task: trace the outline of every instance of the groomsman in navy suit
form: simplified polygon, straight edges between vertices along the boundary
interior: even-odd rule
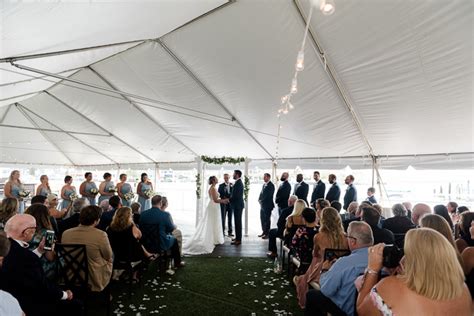
[[[324,199],[325,191],[325,183],[320,179],[320,175],[319,171],[315,171],[314,173],[314,177],[315,183],[311,198],[311,206],[315,208],[315,204],[316,200],[322,198]]]
[[[232,209],[230,204],[220,204],[221,209],[221,213],[222,227],[224,235],[225,235],[225,228],[226,214],[228,218],[228,236],[230,237],[234,237],[233,233],[232,224],[232,213],[233,215]],[[218,190],[221,199],[229,199],[231,195],[232,189],[232,185],[229,181],[229,174],[225,173],[227,174],[224,174],[224,182],[219,185]]]
[[[235,180],[229,201],[233,211],[236,235],[235,239],[233,239],[231,244],[236,246],[241,244],[242,234],[242,214],[244,207],[244,199],[243,195],[244,191],[244,186],[241,179],[242,173],[240,170],[235,170],[233,175],[233,179]]]
[[[302,174],[298,174],[297,177],[297,183],[294,188],[294,193],[292,193],[298,197],[298,199],[304,200],[308,205],[307,198],[309,190],[309,186],[308,184],[304,182]]]
[[[278,211],[280,216],[281,214],[283,209],[287,208],[288,206],[288,201],[291,191],[291,186],[288,182],[289,174],[286,172],[282,173],[280,180],[282,181],[282,182],[279,187],[276,195],[275,202],[278,206]]]
[[[264,183],[261,192],[259,196],[259,203],[261,207],[260,214],[261,223],[262,229],[262,234],[257,237],[262,237],[262,239],[267,239],[269,234],[271,221],[271,214],[273,210],[274,206],[273,197],[275,190],[274,184],[270,180],[272,176],[268,173],[264,173]]]
[[[354,180],[354,176],[352,175],[348,175],[345,179],[345,184],[348,185],[344,198],[344,204],[343,206],[344,210],[348,210],[346,209],[348,208],[350,203],[354,201],[357,202],[357,193],[356,189],[353,185]]]
[[[340,197],[340,189],[336,181],[336,175],[332,174],[330,174],[328,178],[328,180],[331,185],[327,193],[326,198],[330,203],[334,201],[339,201]]]

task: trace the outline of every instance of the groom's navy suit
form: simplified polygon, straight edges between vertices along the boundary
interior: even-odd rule
[[[225,233],[225,226],[226,214],[228,218],[228,234],[231,235],[233,230],[232,227],[232,209],[230,204],[220,204],[221,210],[221,216],[223,233]],[[232,187],[230,183],[227,184],[227,186],[225,182],[219,185],[218,190],[221,199],[225,199],[230,198],[232,190]]]
[[[244,202],[243,195],[244,187],[241,179],[235,180],[231,194],[230,203],[234,214],[235,232],[236,236],[235,240],[240,242],[242,238],[242,214],[244,207]]]

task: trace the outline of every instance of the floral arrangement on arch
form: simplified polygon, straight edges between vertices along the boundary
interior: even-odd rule
[[[250,179],[246,174],[244,177],[244,200],[247,201],[248,201],[248,197],[250,188]]]
[[[200,199],[201,197],[201,184],[202,186],[201,180],[201,176],[198,172],[198,174],[196,174],[196,195],[197,199]]]
[[[201,156],[201,160],[206,163],[211,164],[221,165],[224,164],[239,164],[246,161],[244,157],[236,157],[238,158],[222,156],[224,157],[217,157]]]

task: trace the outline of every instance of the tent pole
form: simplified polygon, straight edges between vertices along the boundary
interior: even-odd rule
[[[248,221],[249,213],[248,215],[249,209],[248,201],[244,201],[245,203],[245,237],[248,237]],[[246,158],[245,160],[244,171],[244,179],[249,176],[249,167],[250,159]]]
[[[115,134],[111,133],[101,126],[86,116],[69,105],[62,100],[57,97],[49,92],[45,90],[44,92],[49,96],[59,102],[72,111],[91,123],[95,126],[109,135],[113,137],[123,144],[142,156],[154,163],[156,162],[155,160],[126,142],[117,136]]]
[[[371,186],[374,187],[375,183],[375,172],[377,160],[378,159],[374,156],[372,156],[372,182]]]
[[[159,167],[158,163],[155,163],[154,166],[154,191],[157,192],[157,184],[159,173]]]
[[[45,132],[41,131],[40,130],[41,135],[54,147],[73,165],[75,166],[76,165],[68,155],[60,148],[56,144]],[[38,128],[39,128],[39,125],[24,111],[18,103],[15,103],[15,105],[23,116],[34,126]]]
[[[5,112],[0,119],[0,124],[4,124],[3,123],[7,115],[11,109],[13,105],[12,104],[8,105],[8,106]]]
[[[118,166],[120,164],[113,159],[107,155],[101,152],[95,148],[91,146],[82,140],[67,132],[61,128],[50,121],[31,110],[25,107],[19,103],[17,103],[20,110],[20,108],[24,111],[30,112],[32,114],[41,119],[60,131],[82,144],[93,151],[107,159],[114,163],[114,164]]]
[[[255,137],[240,121],[221,101],[217,96],[213,94],[202,81],[192,72],[188,66],[186,66],[180,58],[160,39],[157,39],[156,42],[160,44],[163,48],[188,75],[201,87],[203,91],[211,97],[232,119],[234,121],[240,126],[259,147],[272,159],[274,158],[270,152],[258,141]]]
[[[152,121],[154,125],[161,129],[164,132],[171,138],[173,139],[185,148],[190,152],[196,156],[198,156],[199,155],[188,146],[186,145],[179,139],[168,130],[160,123],[156,120],[141,107],[126,96],[121,94],[121,97],[131,105],[138,111],[146,117],[151,121]],[[114,85],[101,74],[96,70],[90,66],[88,68],[98,77],[102,80],[113,89],[119,91],[115,85]]]
[[[197,227],[199,220],[200,207],[202,199],[203,194],[203,190],[202,185],[204,179],[203,178],[203,163],[200,156],[198,156],[197,158],[196,156],[197,168],[197,175],[199,175],[201,180],[201,187],[199,188],[200,192],[200,197],[199,199],[196,195],[196,204],[195,223],[195,227]]]

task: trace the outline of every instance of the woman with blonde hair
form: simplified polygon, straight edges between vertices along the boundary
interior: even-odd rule
[[[292,214],[288,216],[285,226],[285,230],[284,234],[285,240],[285,245],[289,245],[296,231],[300,227],[305,227],[305,222],[302,216],[303,210],[307,208],[307,204],[303,199],[299,199],[295,202]]]
[[[319,233],[314,236],[313,243],[313,258],[310,266],[304,275],[298,276],[293,279],[296,286],[298,300],[301,308],[305,308],[306,298],[306,294],[309,288],[308,285],[312,282],[319,282],[324,254],[326,248],[331,249],[348,249],[347,241],[345,237],[341,218],[337,210],[331,207],[327,207],[322,210]]]
[[[369,248],[369,256],[368,265],[357,301],[357,314],[362,315],[451,315],[471,315],[471,296],[464,282],[464,272],[456,257],[456,253],[452,245],[441,233],[429,228],[421,228],[407,231],[404,248],[405,256],[401,265],[402,270],[399,275],[386,277],[378,282],[378,275],[382,268],[384,244],[378,244]]]
[[[8,198],[8,197],[3,199],[1,204],[0,207],[0,230],[3,231],[6,223],[11,217],[18,213],[19,205],[18,200],[15,198]]]
[[[19,206],[19,213],[24,213],[25,207],[25,203],[23,199],[26,196],[22,196],[22,192],[24,191],[22,182],[21,182],[20,178],[20,174],[19,170],[13,170],[10,175],[9,179],[6,183],[4,187],[4,193],[5,197],[10,198],[15,198],[18,200]]]
[[[40,178],[40,182],[41,182],[37,187],[36,191],[36,195],[41,195],[46,197],[51,193],[51,189],[49,185],[49,180],[47,175],[41,175]]]

